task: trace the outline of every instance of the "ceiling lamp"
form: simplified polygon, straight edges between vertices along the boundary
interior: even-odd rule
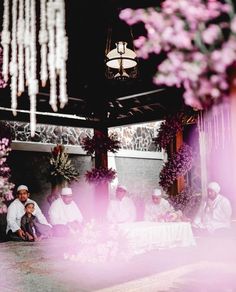
[[[106,56],[107,57],[106,64],[108,68],[115,69],[112,71],[116,72],[118,70],[117,74],[113,74],[113,78],[119,80],[124,80],[130,77],[126,70],[132,69],[132,68],[136,67],[137,63],[136,57],[136,53],[132,50],[128,48],[127,47],[127,42],[121,41],[115,43],[116,47],[116,48],[110,51]]]
[[[66,63],[68,55],[68,41],[65,29],[65,0],[40,0],[40,17],[38,17],[38,11],[36,7],[36,0],[4,0],[3,23],[3,29],[1,35],[1,42],[3,49],[3,65],[2,72],[5,82],[7,82],[10,74],[11,102],[12,113],[16,116],[17,110],[17,96],[21,95],[28,86],[28,94],[30,98],[30,121],[31,135],[34,136],[36,125],[36,101],[39,90],[39,80],[37,72],[38,68],[38,63],[40,63],[40,80],[43,87],[49,80],[50,86],[50,104],[53,110],[57,112],[57,99],[59,99],[61,109],[68,101],[66,85]],[[40,54],[37,49],[38,44],[40,48]],[[37,30],[39,25],[39,35]]]

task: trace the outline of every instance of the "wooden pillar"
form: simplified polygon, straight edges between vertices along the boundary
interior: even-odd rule
[[[168,157],[172,157],[179,149],[182,146],[183,142],[183,133],[182,131],[178,131],[175,138],[172,143],[168,146],[167,153]],[[181,191],[184,187],[184,177],[179,177],[173,184],[170,188],[169,193],[169,195],[173,196],[177,193]]]
[[[107,205],[108,207],[109,198],[108,183],[102,183],[96,185],[94,191],[94,196],[95,200],[94,205],[94,212],[97,220],[101,222],[105,220],[106,219]],[[104,151],[95,152],[95,167],[98,168],[102,167],[107,168],[108,166],[108,160],[107,151],[103,150]],[[106,128],[101,128],[97,129],[94,129],[94,135],[98,136],[107,137],[108,135],[108,129]]]
[[[178,131],[176,137],[176,153],[183,144],[183,133],[182,131]],[[185,184],[184,176],[182,176],[177,179],[177,185],[176,189],[177,193],[181,192],[184,188]]]

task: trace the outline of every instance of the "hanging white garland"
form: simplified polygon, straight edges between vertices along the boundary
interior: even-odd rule
[[[36,14],[36,0],[4,0],[3,26],[1,43],[3,47],[3,73],[4,79],[6,82],[10,71],[11,81],[11,107],[14,115],[16,115],[17,103],[17,95],[19,95],[25,90],[25,86],[28,86],[28,91],[30,99],[30,113],[31,135],[34,135],[36,127],[36,103],[39,86],[39,82],[37,76],[37,47],[36,24],[37,19]],[[38,39],[40,46],[41,65],[40,72],[40,78],[42,86],[45,86],[49,77],[50,87],[50,104],[53,110],[57,112],[57,98],[58,98],[62,109],[68,101],[66,83],[66,63],[68,56],[68,41],[65,30],[65,0],[40,0],[40,29]],[[9,61],[9,53],[11,53],[10,62]],[[59,95],[56,89],[59,88]],[[8,30],[11,26],[11,32]]]

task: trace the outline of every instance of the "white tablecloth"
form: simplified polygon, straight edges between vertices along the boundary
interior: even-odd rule
[[[150,250],[176,247],[180,247],[195,246],[196,244],[192,231],[190,222],[172,222],[168,223],[144,222],[135,222],[133,223],[124,223],[119,226],[120,230],[125,234],[129,244],[135,254],[142,253]]]

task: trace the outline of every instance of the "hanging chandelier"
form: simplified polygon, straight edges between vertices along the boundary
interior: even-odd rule
[[[54,112],[57,111],[57,98],[62,109],[68,101],[66,83],[66,63],[68,56],[68,41],[65,29],[65,0],[40,0],[40,28],[38,36],[36,28],[37,21],[36,6],[36,0],[4,0],[3,23],[3,28],[1,36],[1,42],[3,49],[3,64],[2,72],[5,83],[7,82],[10,74],[11,102],[11,107],[14,116],[17,112],[17,96],[20,96],[28,87],[28,92],[30,99],[30,123],[31,135],[34,136],[36,125],[36,101],[39,90],[39,81],[37,75],[37,67],[38,61],[40,58],[40,81],[43,88],[49,80],[50,86],[50,104]],[[38,42],[40,49],[40,57],[38,56],[37,49]],[[59,93],[56,91],[59,87]]]
[[[121,41],[120,41],[115,44],[116,48],[110,51],[106,56],[107,58],[106,63],[107,67],[117,70],[119,71],[113,75],[113,78],[117,80],[124,80],[130,77],[126,70],[129,69],[136,67],[137,63],[136,58],[136,53],[132,50],[128,48],[127,47],[127,42]]]

